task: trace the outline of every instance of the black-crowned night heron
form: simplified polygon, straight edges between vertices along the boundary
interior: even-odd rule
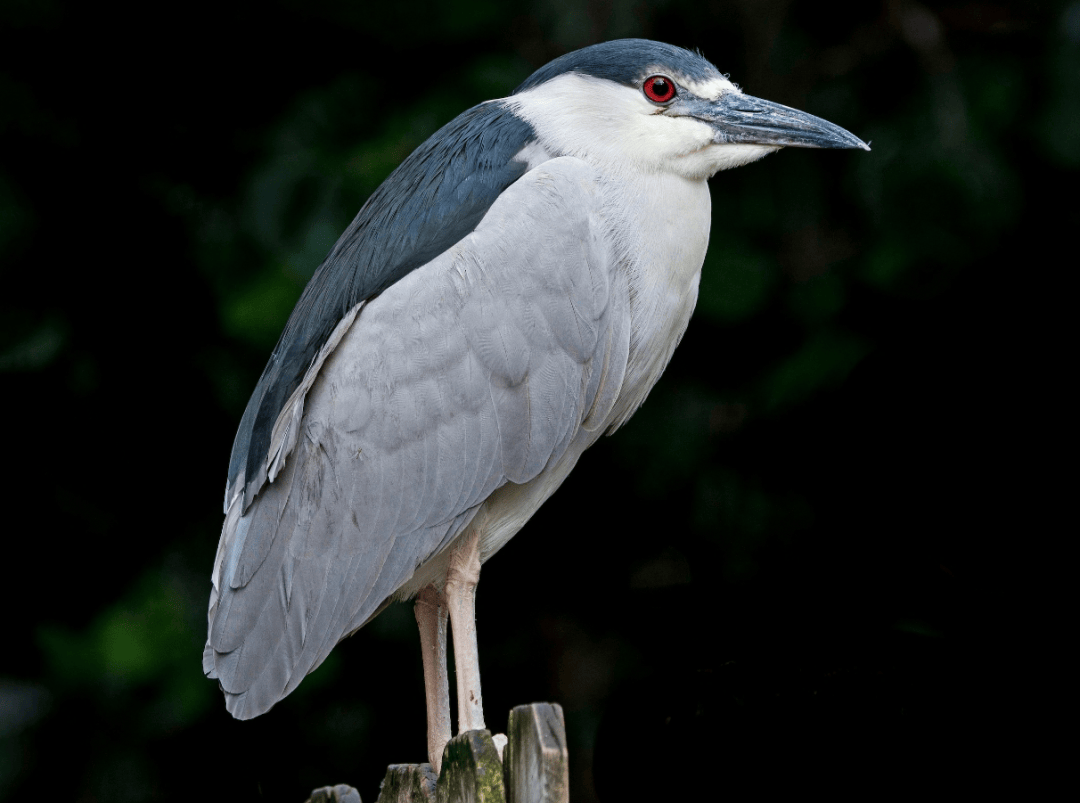
[[[428,748],[434,767],[451,732],[446,662],[447,614],[453,627],[460,731],[484,728],[472,600],[481,565],[510,539],[565,479],[585,449],[631,417],[665,368],[693,311],[710,225],[709,177],[787,146],[868,149],[859,138],[817,117],[744,94],[702,56],[648,40],[620,40],[566,54],[537,71],[510,96],[476,105],[439,130],[404,161],[369,199],[306,286],[247,406],[232,450],[225,500],[226,517],[214,565],[203,670],[221,683],[230,713],[243,720],[261,714],[297,687],[341,639],[363,626],[392,601],[416,598],[428,701]]]

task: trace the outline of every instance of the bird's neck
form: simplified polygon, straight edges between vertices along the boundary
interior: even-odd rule
[[[628,369],[618,409],[612,414],[617,427],[633,413],[659,378],[687,327],[697,299],[699,278],[707,247],[711,220],[711,201],[707,182],[670,174],[633,173],[610,177],[607,207],[614,223],[625,278],[631,302],[631,337]]]

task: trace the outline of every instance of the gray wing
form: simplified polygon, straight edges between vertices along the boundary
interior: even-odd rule
[[[225,499],[226,512],[236,492],[242,494],[244,512],[267,479],[276,450],[272,442],[282,410],[290,405],[305,377],[310,377],[312,363],[334,348],[333,339],[348,312],[434,258],[474,230],[499,195],[528,170],[526,162],[518,157],[533,138],[533,129],[504,103],[496,100],[473,107],[446,124],[405,159],[368,199],[306,286],[286,324],[244,412],[231,452]]]
[[[292,404],[296,424],[284,464],[244,513],[236,501],[229,509],[216,558],[204,670],[221,682],[232,715],[247,719],[266,711],[318,666],[337,642],[367,621],[415,572],[460,533],[491,493],[505,483],[528,483],[558,461],[577,438],[604,425],[621,388],[629,345],[628,290],[602,210],[599,187],[592,169],[576,159],[561,158],[535,168],[506,191],[471,235],[362,306],[331,352],[323,355],[306,395]]]

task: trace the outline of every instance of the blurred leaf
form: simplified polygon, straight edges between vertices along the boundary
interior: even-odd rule
[[[612,447],[625,456],[627,463],[635,466],[634,481],[640,493],[647,498],[661,498],[675,487],[690,481],[707,458],[710,450],[709,440],[701,435],[709,431],[710,417],[717,404],[714,394],[693,385],[684,384],[680,386],[660,386],[620,432]]]
[[[37,641],[45,656],[48,676],[69,689],[95,689],[108,695],[125,695],[142,686],[154,686],[157,700],[148,710],[147,723],[156,728],[176,726],[200,716],[212,699],[215,687],[203,677],[199,660],[204,634],[196,627],[200,617],[193,616],[192,599],[181,576],[155,567],[147,571],[124,597],[103,611],[80,633],[60,626],[45,624],[38,627]]]
[[[479,54],[467,74],[467,79],[474,94],[484,98],[495,98],[508,96],[529,74],[529,70],[522,64],[504,55],[487,55]]]
[[[731,323],[743,320],[755,314],[765,305],[776,280],[774,261],[746,246],[731,246],[715,241],[706,258],[699,292],[698,313],[718,321]]]
[[[871,351],[871,345],[857,336],[843,331],[825,330],[813,336],[800,348],[769,373],[764,383],[763,400],[766,409],[772,411],[798,403],[823,389],[840,385],[858,363]]]
[[[747,581],[760,571],[759,553],[770,541],[807,525],[813,516],[806,499],[798,495],[770,493],[757,477],[748,477],[727,467],[715,467],[699,474],[695,485],[694,528],[719,544],[723,556],[722,573],[726,582]]]
[[[259,274],[237,297],[226,303],[223,313],[225,330],[229,335],[268,349],[274,345],[302,290],[301,284],[290,278],[284,269]]]
[[[12,315],[8,319],[0,330],[0,372],[15,372],[40,370],[50,365],[62,351],[68,340],[68,334],[66,322],[58,317],[50,316],[30,327],[18,325],[23,322],[14,320],[22,316]],[[17,334],[11,335],[2,330],[15,327]]]
[[[914,261],[908,244],[898,239],[882,239],[871,247],[862,262],[861,278],[868,283],[882,289],[891,289],[898,285]]]
[[[799,318],[808,324],[820,324],[834,317],[844,306],[846,298],[846,290],[843,280],[834,273],[826,273],[810,280],[792,285],[788,294],[788,305]]]
[[[1059,35],[1049,54],[1049,99],[1044,112],[1040,117],[1037,130],[1042,143],[1056,161],[1073,168],[1080,166],[1080,83],[1076,80],[1080,72],[1080,3],[1074,2],[1067,6],[1061,18]]]
[[[472,0],[468,3],[454,2],[450,0],[446,0],[440,4],[440,10],[442,17],[442,27],[447,34],[462,37],[483,29],[496,22],[501,15],[502,4],[493,0]]]
[[[0,172],[0,255],[6,255],[19,240],[28,241],[36,226],[36,221],[33,212],[33,207],[23,193],[4,174]]]

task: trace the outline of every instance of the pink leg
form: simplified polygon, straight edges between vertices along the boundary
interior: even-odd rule
[[[429,761],[437,774],[440,770],[443,749],[451,737],[447,664],[447,609],[445,596],[429,584],[421,590],[416,600],[414,610],[420,633],[427,708],[427,736]]]
[[[458,699],[459,733],[485,728],[483,713],[475,622],[475,590],[480,574],[479,533],[472,530],[454,548],[450,558],[445,588],[445,592],[453,634]]]

